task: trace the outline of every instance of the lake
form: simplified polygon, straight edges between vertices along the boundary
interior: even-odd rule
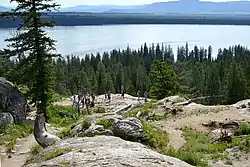
[[[228,47],[231,45],[237,45],[250,46],[250,26],[237,26],[215,25],[106,25],[104,26],[86,26],[64,27],[56,27],[47,30],[50,36],[57,40],[57,52],[66,55],[72,55],[83,56],[87,53],[92,53],[109,51],[115,48],[119,49],[119,48],[123,49],[129,46],[136,49],[146,42],[147,44],[157,43],[171,44],[175,54],[178,46],[184,46],[187,41],[191,49],[196,45],[203,47],[207,47],[211,45],[213,49],[213,55],[216,55],[218,49]],[[14,33],[15,29],[0,29],[0,49],[4,48],[7,44],[3,40]]]

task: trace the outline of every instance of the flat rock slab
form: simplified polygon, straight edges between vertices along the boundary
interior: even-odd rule
[[[117,137],[109,136],[94,136],[96,137],[73,138],[68,139],[57,142],[55,145],[47,148],[40,154],[43,154],[43,152],[53,152],[59,149],[66,148],[71,148],[71,151],[53,159],[41,163],[35,164],[30,164],[23,167],[39,167],[54,166],[61,167],[66,165],[61,162],[69,162],[68,166],[83,167],[90,167],[94,166],[99,167],[123,167],[127,166],[132,167],[192,167],[192,166],[178,159],[163,155],[149,149],[145,146],[139,143],[126,141],[121,139]]]

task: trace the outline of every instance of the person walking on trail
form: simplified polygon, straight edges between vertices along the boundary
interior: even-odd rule
[[[149,100],[147,99],[148,97],[148,92],[146,91],[144,93],[144,97],[145,103]]]
[[[122,84],[121,89],[121,96],[124,100],[125,89],[124,91],[124,86]]]
[[[112,92],[108,91],[108,101],[110,104],[111,100],[111,93]]]
[[[82,100],[81,98],[82,105],[83,109],[84,107],[84,105],[86,100],[86,96],[87,92],[86,86],[85,84],[82,88]]]
[[[140,101],[140,90],[138,90],[137,95],[139,103]]]
[[[94,107],[95,106],[95,102],[94,89],[92,89],[91,97],[92,99],[91,103],[91,107]]]
[[[107,101],[107,92],[105,92],[104,96],[105,104]]]

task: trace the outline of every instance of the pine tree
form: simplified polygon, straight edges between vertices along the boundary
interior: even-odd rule
[[[245,79],[244,77],[242,68],[234,62],[231,66],[230,68],[230,72],[228,76],[227,93],[228,103],[231,104],[244,99],[245,98],[246,90],[245,91],[246,85]]]
[[[154,97],[158,99],[161,99],[168,96],[176,94],[178,90],[179,86],[179,85],[176,81],[176,75],[172,67],[165,62],[155,61],[154,60],[150,74],[151,82],[150,94]]]
[[[19,68],[26,69],[23,72],[23,77],[33,82],[32,86],[29,92],[32,98],[32,102],[35,102],[37,105],[38,113],[44,113],[46,119],[46,106],[48,106],[51,101],[52,79],[52,69],[51,71],[52,57],[58,56],[55,54],[51,54],[51,51],[55,50],[54,45],[54,40],[48,37],[44,29],[46,27],[53,27],[54,23],[51,21],[46,21],[42,19],[42,16],[59,6],[51,0],[11,0],[11,2],[17,2],[17,7],[11,11],[3,14],[4,17],[18,17],[23,21],[17,30],[18,32],[15,36],[9,39],[5,40],[10,43],[8,49],[5,49],[5,53],[8,57],[15,56],[22,56],[19,63]]]

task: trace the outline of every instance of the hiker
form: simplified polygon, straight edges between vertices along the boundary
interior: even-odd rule
[[[124,100],[124,93],[125,95],[124,87],[122,84],[121,89],[121,96]]]
[[[86,95],[87,91],[86,86],[85,84],[82,88],[82,100],[81,98],[82,105],[83,109],[84,108],[84,104],[86,99]]]
[[[111,101],[111,93],[112,92],[108,91],[108,96],[107,94],[108,98],[109,104]]]
[[[89,108],[91,101],[90,103],[90,98],[86,96],[85,100],[85,104],[86,106],[87,112],[89,112]]]
[[[144,92],[144,96],[145,104],[147,102],[148,94],[148,92],[146,91]]]
[[[140,91],[139,89],[137,93],[138,101],[140,101]]]
[[[74,107],[76,102],[76,95],[74,95],[73,98],[72,107]]]
[[[92,99],[90,107],[94,107],[95,96],[94,95],[94,89],[92,89],[91,97]]]
[[[106,104],[107,100],[107,92],[105,92],[104,96],[105,100],[104,98]]]

